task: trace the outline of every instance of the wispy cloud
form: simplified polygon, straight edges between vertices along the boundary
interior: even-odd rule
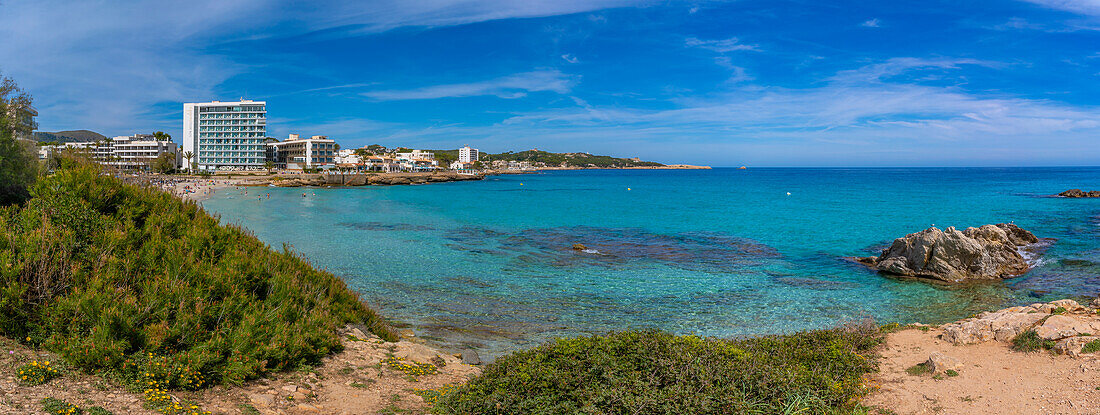
[[[573,64],[579,63],[579,59],[576,57],[570,54],[564,54],[560,56],[562,57],[561,58],[567,62]]]
[[[732,38],[717,40],[702,40],[694,37],[690,37],[685,40],[685,45],[689,47],[695,47],[709,50],[720,53],[726,53],[736,51],[760,51],[759,45],[741,43],[738,38]]]
[[[614,106],[596,106],[580,101],[577,107],[518,114],[498,124],[480,127],[453,127],[423,133],[425,137],[436,134],[480,138],[490,141],[503,137],[523,137],[512,144],[568,149],[576,146],[619,153],[628,144],[647,149],[646,143],[663,143],[653,154],[638,149],[639,154],[666,159],[720,163],[715,157],[738,155],[725,165],[746,161],[771,164],[829,163],[830,158],[840,165],[936,164],[948,159],[964,165],[1018,163],[1020,151],[1032,152],[1034,164],[1067,158],[1057,149],[1080,148],[1072,158],[1086,163],[1089,157],[1100,157],[1100,148],[1089,144],[1100,131],[1100,110],[1079,108],[1057,102],[1002,96],[972,95],[951,87],[891,82],[888,77],[915,70],[955,71],[966,65],[983,63],[970,60],[901,58],[840,72],[820,87],[795,89],[773,87],[737,88],[710,98],[687,98],[676,101],[677,109],[653,110]],[[704,158],[698,154],[714,154]]]
[[[207,51],[207,47],[229,41],[291,36],[320,31],[366,32],[375,33],[402,27],[438,27],[504,19],[542,17],[614,8],[652,5],[653,0],[428,0],[424,1],[380,0],[367,3],[321,0],[305,3],[288,0],[197,0],[185,3],[150,0],[79,2],[57,0],[0,2],[0,70],[15,78],[35,96],[41,113],[40,122],[46,128],[93,128],[109,135],[131,133],[134,126],[170,130],[179,128],[178,111],[165,111],[164,106],[175,108],[179,102],[225,98],[218,93],[223,82],[257,68],[256,63],[239,61],[236,55]]]
[[[507,99],[521,98],[532,92],[548,91],[561,94],[568,93],[576,81],[576,77],[567,75],[557,70],[542,70],[531,72],[521,73],[479,82],[437,85],[404,90],[382,90],[363,93],[364,96],[381,101],[433,99],[481,96],[494,96]]]
[[[881,27],[880,26],[880,20],[876,18],[872,18],[874,19],[867,20],[860,24],[864,27],[875,28]]]
[[[1100,0],[1022,0],[1049,8],[1060,10],[1087,15],[1096,16],[1100,16]]]

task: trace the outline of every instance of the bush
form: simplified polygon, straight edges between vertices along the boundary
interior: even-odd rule
[[[60,375],[57,369],[52,366],[50,361],[40,362],[36,360],[28,364],[24,364],[18,368],[18,375],[19,379],[23,384],[30,385],[39,385],[47,383]]]
[[[455,391],[442,396],[434,410],[446,414],[569,413],[724,414],[757,413],[844,413],[858,410],[858,399],[866,393],[861,377],[874,370],[873,352],[883,336],[877,327],[867,326],[860,328],[845,328],[736,340],[706,339],[694,336],[677,336],[657,331],[630,331],[601,336],[560,339],[534,349],[506,356],[485,367],[483,373]]]
[[[1084,345],[1081,352],[1086,354],[1091,353],[1100,352],[1100,339],[1096,339]]]
[[[222,382],[236,384],[274,370],[283,370],[314,363],[342,346],[335,332],[344,325],[361,323],[386,340],[396,340],[395,333],[336,276],[312,268],[306,261],[287,251],[275,252],[238,226],[222,226],[194,203],[181,200],[161,191],[133,186],[101,174],[95,166],[75,160],[66,160],[55,175],[39,180],[25,205],[0,208],[0,265],[0,316],[0,333],[56,352],[75,366],[90,372],[110,370],[137,385],[149,371],[167,388],[192,389]]]
[[[50,414],[67,415],[80,415],[84,413],[82,409],[75,405],[62,400],[50,397],[42,399],[41,403],[43,407],[43,410]]]
[[[1050,350],[1055,346],[1055,342],[1051,340],[1047,340],[1040,338],[1035,330],[1028,330],[1016,336],[1012,341],[1012,348],[1017,351],[1028,352],[1028,353],[1040,350]]]

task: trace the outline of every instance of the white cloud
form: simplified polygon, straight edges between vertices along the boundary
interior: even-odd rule
[[[381,101],[450,98],[480,96],[496,96],[501,98],[510,99],[524,97],[530,92],[550,91],[561,94],[568,93],[576,81],[575,77],[567,75],[557,70],[542,70],[522,73],[479,82],[437,85],[405,90],[382,90],[363,93],[364,96]]]
[[[426,0],[422,1],[380,0],[365,3],[324,0],[311,2],[252,0],[199,0],[184,2],[153,0],[108,0],[95,2],[52,0],[0,1],[0,69],[36,97],[42,127],[51,129],[90,128],[111,135],[158,129],[179,132],[179,103],[188,101],[238,98],[219,96],[218,86],[230,78],[246,73],[257,64],[239,61],[231,54],[211,54],[203,49],[213,44],[275,36],[288,36],[336,28],[361,32],[380,32],[404,26],[431,27],[465,24],[500,19],[540,17],[585,12],[617,7],[648,6],[653,0]]]
[[[579,148],[621,154],[624,148],[651,159],[733,165],[745,162],[776,165],[821,164],[858,165],[1012,164],[1087,163],[1090,158],[1100,157],[1100,148],[1092,143],[1100,132],[1100,109],[1080,108],[1053,101],[969,94],[955,88],[890,82],[890,76],[912,70],[953,72],[964,65],[984,64],[970,60],[900,58],[835,74],[823,86],[811,88],[737,87],[719,96],[674,100],[675,109],[655,110],[614,106],[595,106],[580,100],[576,107],[519,114],[495,125],[470,127],[456,126],[408,134],[425,140],[438,136],[467,137],[519,146],[535,145],[564,151]]]
[[[709,50],[720,53],[726,53],[736,51],[760,51],[759,45],[742,44],[738,38],[733,38],[718,40],[703,40],[691,37],[684,40],[687,47],[696,47]]]
[[[876,28],[880,27],[880,20],[876,18],[875,18],[862,22],[861,26],[865,27]]]
[[[567,62],[573,64],[575,64],[579,62],[578,58],[570,54],[564,54],[560,56],[562,57],[561,58]]]
[[[1049,8],[1071,12],[1081,14],[1095,16],[1100,16],[1100,0],[1022,0]]]

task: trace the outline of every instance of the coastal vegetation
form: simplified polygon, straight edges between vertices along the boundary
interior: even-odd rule
[[[186,202],[158,190],[129,185],[104,174],[91,162],[69,157],[49,176],[41,177],[28,190],[29,199],[0,209],[0,334],[59,354],[70,367],[110,375],[133,387],[155,385],[154,390],[197,389],[220,383],[236,384],[273,372],[316,363],[324,356],[342,347],[336,329],[356,323],[387,340],[396,340],[396,334],[339,279],[314,267],[285,248],[276,252],[239,227],[223,225],[192,202]]]
[[[495,161],[507,161],[538,163],[542,163],[549,166],[574,167],[597,167],[606,168],[613,167],[617,168],[626,167],[661,167],[663,164],[635,159],[621,158],[583,153],[553,153],[534,149],[517,152],[506,152],[498,154],[485,154],[481,161],[487,163]]]
[[[660,414],[708,413],[731,414],[758,413],[860,413],[859,399],[868,392],[862,377],[876,370],[875,350],[882,342],[883,332],[871,323],[786,335],[727,340],[675,335],[658,331],[628,331],[608,335],[560,339],[537,348],[505,356],[486,366],[480,376],[438,398],[435,412],[445,414],[480,414],[637,413]]]

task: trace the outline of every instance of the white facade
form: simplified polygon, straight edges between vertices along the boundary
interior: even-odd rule
[[[297,134],[290,134],[288,139],[282,142],[273,142],[267,143],[266,161],[272,161],[277,167],[298,169],[305,168],[325,168],[334,166],[336,156],[336,146],[335,141],[324,136],[313,136],[307,139],[303,139]]]
[[[458,161],[462,163],[471,163],[479,160],[479,149],[474,149],[468,146],[465,146],[461,148],[460,147],[459,152]]]
[[[164,154],[175,154],[175,162],[178,167],[180,158],[178,145],[170,140],[156,140],[152,134],[136,134],[132,136],[118,136],[103,141],[91,142],[71,142],[60,145],[42,146],[39,150],[39,158],[48,158],[50,154],[58,149],[69,148],[85,152],[94,160],[100,163],[127,169],[148,169],[152,162]]]
[[[183,119],[183,153],[191,152],[193,156],[190,161],[198,170],[255,170],[262,169],[266,157],[264,139],[266,135],[266,101],[241,100],[232,102],[185,103]]]
[[[335,158],[335,164],[362,164],[363,162],[362,158],[356,154],[354,149],[340,149]]]

